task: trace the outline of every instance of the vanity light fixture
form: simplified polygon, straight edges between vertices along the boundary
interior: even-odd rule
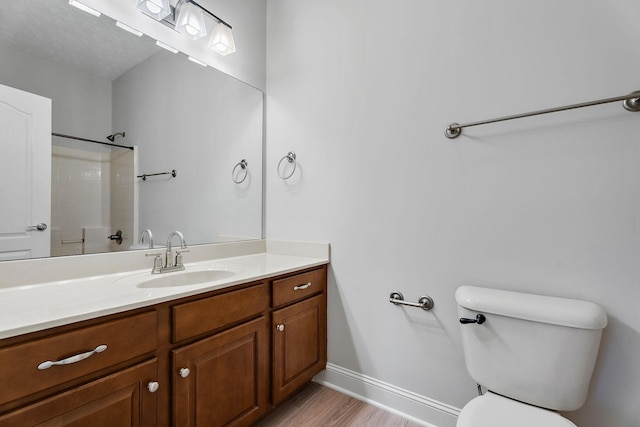
[[[116,26],[135,35],[139,37],[143,35],[143,33],[119,21],[116,21]]]
[[[207,31],[204,18],[204,14],[202,10],[191,3],[187,2],[177,4],[177,9],[178,13],[175,26],[176,30],[186,35],[193,40],[199,39],[207,35]]]
[[[137,6],[138,10],[159,21],[163,19],[172,13],[170,4],[168,0],[137,0]]]
[[[215,21],[215,26],[207,47],[224,56],[236,51],[235,43],[231,26],[223,20],[193,0],[179,0],[174,8],[167,0],[136,0],[138,9],[147,15],[185,35],[194,40],[197,40],[207,35],[207,29],[204,17],[207,16]],[[170,12],[165,15],[164,3],[167,2]],[[162,14],[158,12],[162,10]]]
[[[77,8],[94,16],[99,17],[101,16],[101,13],[96,10],[85,5],[75,0],[69,0],[69,4]]]
[[[162,42],[158,41],[156,41],[156,45],[162,48],[175,54],[179,52],[179,50],[172,47]]]
[[[235,44],[233,36],[231,27],[228,26],[221,22],[215,26],[212,34],[208,44],[209,47],[221,55],[225,56],[236,51]]]

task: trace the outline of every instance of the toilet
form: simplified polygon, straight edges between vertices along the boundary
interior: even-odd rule
[[[573,423],[555,411],[572,411],[581,407],[586,399],[603,331],[607,324],[607,315],[601,307],[591,302],[471,286],[463,286],[457,289],[455,296],[460,317],[461,334],[466,366],[471,378],[489,391],[465,404],[458,417],[456,427],[577,427]]]

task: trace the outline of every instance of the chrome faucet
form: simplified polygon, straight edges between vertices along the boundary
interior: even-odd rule
[[[167,249],[165,253],[154,253],[146,254],[146,256],[154,256],[154,266],[151,272],[153,274],[184,270],[185,268],[182,261],[182,253],[189,252],[182,233],[178,231],[172,231],[167,240]],[[176,250],[174,256],[172,248],[172,238],[177,235],[180,240],[180,250]],[[163,265],[161,256],[164,255],[165,260]]]
[[[182,233],[178,231],[174,231],[169,234],[167,241],[167,244],[165,269],[172,268],[178,270],[184,269],[184,265],[182,263],[182,259],[181,252],[187,252],[187,247]],[[176,251],[176,255],[174,260],[172,251],[172,247],[171,243],[174,236],[178,236],[180,240],[180,247],[183,251]]]
[[[144,238],[146,234],[148,238],[149,248],[149,249],[153,249],[154,247],[153,235],[150,229],[147,228],[142,231],[140,235],[138,243],[141,245],[144,244]]]

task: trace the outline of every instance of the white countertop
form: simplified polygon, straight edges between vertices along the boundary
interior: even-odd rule
[[[203,284],[150,288],[139,287],[140,280],[181,273],[165,273],[151,275],[151,268],[40,283],[0,288],[0,339],[5,338],[143,307],[205,292],[325,264],[329,262],[328,256],[302,256],[268,252],[188,263],[184,263],[187,271],[209,268],[215,268],[228,270],[234,273],[231,277]]]

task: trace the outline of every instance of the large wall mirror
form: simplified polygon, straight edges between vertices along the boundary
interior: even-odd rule
[[[0,98],[0,194],[0,260],[95,253],[149,248],[149,239],[139,244],[142,230],[151,229],[156,247],[164,245],[171,230],[181,231],[189,245],[262,238],[263,92],[211,67],[204,67],[188,61],[186,55],[167,52],[146,36],[139,37],[117,28],[108,16],[94,17],[70,6],[67,0],[22,0],[4,3],[0,23],[0,86],[51,99],[51,137],[41,146],[18,147],[20,139],[15,136],[20,127],[12,117],[22,115],[20,109]],[[37,163],[29,156],[46,155],[51,167],[50,177],[33,178]],[[39,217],[31,202],[46,200],[50,194],[49,218]],[[30,247],[33,236],[41,237],[40,249]],[[38,185],[51,193],[39,196]],[[38,230],[39,223],[47,224],[46,230]],[[28,130],[22,136],[29,141]]]

